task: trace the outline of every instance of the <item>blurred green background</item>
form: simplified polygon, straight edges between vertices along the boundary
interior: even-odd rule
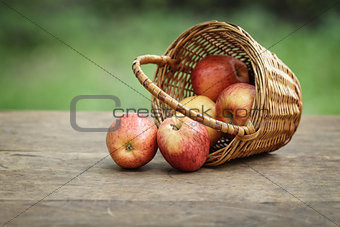
[[[291,0],[287,1],[273,1],[267,0],[255,1],[189,0],[163,1],[159,0],[125,1],[39,1],[7,1],[9,5],[116,76],[147,97],[151,97],[135,78],[131,69],[131,63],[136,56],[147,54],[163,54],[169,45],[184,31],[195,24],[210,20],[217,20],[229,22],[239,25],[252,35],[255,40],[265,47],[269,47],[321,13],[327,8],[331,8],[313,21],[271,48],[296,74],[302,85],[304,104],[304,114],[340,114],[340,77],[339,73],[340,49],[340,15],[339,5],[331,7],[334,1]],[[150,102],[86,59],[67,47],[2,3],[0,5],[0,110],[69,110],[70,101],[75,96],[84,94],[89,95],[113,94],[121,99],[122,107],[150,107]],[[79,102],[78,109],[85,110],[110,110],[115,106],[108,100],[88,100]],[[145,70],[152,77],[155,67],[146,65]]]

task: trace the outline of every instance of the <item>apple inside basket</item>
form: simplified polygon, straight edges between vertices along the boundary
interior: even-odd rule
[[[147,55],[137,57],[132,64],[133,71],[140,83],[153,95],[152,102],[152,108],[154,112],[155,122],[158,125],[168,117],[179,112],[198,122],[224,133],[221,138],[210,150],[206,165],[216,166],[224,163],[229,160],[260,153],[274,151],[288,143],[291,139],[299,124],[302,111],[302,101],[301,88],[298,80],[290,69],[275,55],[260,45],[246,32],[241,28],[235,25],[223,22],[209,21],[195,26],[182,33],[169,47],[163,56]],[[249,117],[245,125],[241,126],[217,120],[189,109],[179,102],[185,98],[195,95],[191,75],[192,71],[200,60],[209,55],[224,55],[231,56],[241,61],[246,65],[249,75],[249,83],[255,86],[255,96]],[[150,63],[158,65],[153,81],[146,76],[141,69],[141,65]]]

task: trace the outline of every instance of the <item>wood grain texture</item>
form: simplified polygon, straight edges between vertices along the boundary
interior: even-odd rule
[[[20,226],[24,225],[43,226],[55,225],[60,226],[85,225],[122,226],[202,226],[211,225],[222,226],[231,225],[254,226],[335,226],[340,224],[340,117],[303,116],[299,130],[288,145],[273,153],[232,161],[215,168],[205,168],[193,173],[181,173],[171,168],[159,154],[147,165],[139,170],[129,171],[121,169],[114,164],[108,154],[105,144],[105,133],[90,133],[78,132],[72,129],[69,122],[69,113],[65,112],[0,112],[0,224],[5,223],[47,195],[47,197],[10,222],[8,226]],[[85,127],[108,127],[113,120],[111,113],[84,112],[78,114],[79,125]],[[94,166],[77,177],[76,176],[91,166]]]

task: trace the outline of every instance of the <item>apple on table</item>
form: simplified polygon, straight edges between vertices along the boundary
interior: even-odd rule
[[[157,149],[157,126],[150,119],[145,116],[138,115],[135,113],[124,114],[119,120],[121,120],[121,125],[119,129],[114,131],[108,131],[106,138],[106,142],[108,150],[112,158],[116,164],[123,168],[132,169],[140,167],[146,164],[153,159],[156,153]],[[112,123],[113,124],[109,127],[113,129],[116,123]]]
[[[208,156],[210,144],[208,131],[205,126],[187,117],[183,118],[178,118],[174,115],[173,117],[165,119],[160,126],[157,135],[157,140],[158,146],[163,156],[166,160],[172,167],[182,171],[194,171],[199,169],[205,162]]]

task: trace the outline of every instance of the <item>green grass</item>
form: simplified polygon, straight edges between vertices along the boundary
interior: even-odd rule
[[[110,17],[99,15],[86,8],[73,8],[52,12],[28,8],[17,7],[20,11],[77,50],[147,97],[151,97],[149,93],[141,86],[132,73],[131,64],[135,57],[144,54],[157,54],[161,55],[177,36],[190,27],[203,21],[215,19],[234,23],[242,27],[262,45],[267,48],[301,25],[282,21],[266,11],[258,8],[251,8],[231,13],[216,12],[212,15],[206,14],[199,15],[189,12],[177,10],[169,12],[160,12],[152,11],[136,14],[126,11]],[[119,97],[123,107],[150,107],[150,101],[141,96],[95,65],[18,15],[12,11],[3,9],[0,18],[0,59],[0,109],[23,109],[68,110],[71,99],[78,95],[87,94],[111,94]],[[301,83],[303,92],[305,114],[340,114],[340,106],[338,102],[340,95],[340,80],[338,67],[340,44],[339,15],[332,11],[328,11],[323,17],[319,18],[319,27],[312,24],[301,29],[271,48],[294,72],[298,77]],[[110,101],[88,101],[82,100],[77,108],[84,110],[110,110],[114,107]],[[145,66],[145,70],[151,78],[156,67]]]

